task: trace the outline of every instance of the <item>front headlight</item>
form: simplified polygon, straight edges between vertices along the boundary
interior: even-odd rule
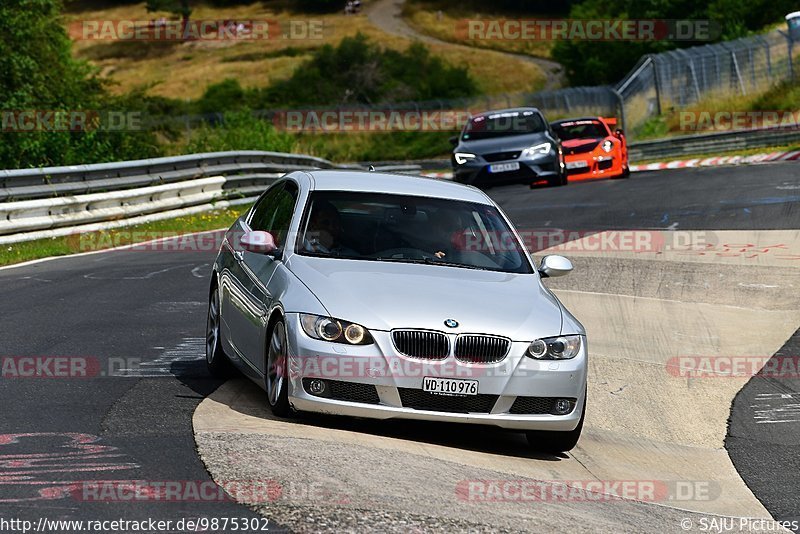
[[[568,335],[549,338],[537,339],[530,344],[526,352],[526,356],[536,359],[551,359],[558,360],[574,358],[579,352],[581,347],[581,335]]]
[[[338,343],[343,343],[355,345],[367,345],[373,343],[373,340],[367,329],[360,325],[329,317],[307,314],[300,314],[301,325],[305,333],[310,337],[321,340]]]
[[[540,156],[549,154],[552,147],[552,143],[546,142],[533,146],[532,146],[523,150],[520,157],[523,158],[528,158]]]
[[[603,142],[602,147],[603,151],[607,153],[611,152],[613,145],[611,141],[607,140]]]
[[[476,159],[476,155],[471,153],[457,152],[454,155],[456,163],[460,165],[464,164],[468,161]]]

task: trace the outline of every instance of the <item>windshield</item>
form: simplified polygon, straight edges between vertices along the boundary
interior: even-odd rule
[[[604,125],[598,121],[587,120],[583,121],[571,121],[552,124],[553,129],[559,138],[563,141],[575,139],[590,138],[602,138],[607,137],[608,133]]]
[[[354,192],[314,192],[310,197],[297,245],[297,252],[302,255],[343,258],[373,261],[416,263],[517,273],[532,273],[531,266],[517,239],[496,208],[492,206],[453,200],[389,194]]]
[[[462,138],[464,140],[476,140],[537,133],[545,131],[545,124],[538,112],[530,111],[521,112],[504,112],[478,116],[470,119],[465,128]]]

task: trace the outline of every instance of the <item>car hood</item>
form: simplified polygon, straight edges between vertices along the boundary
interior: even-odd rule
[[[386,331],[397,328],[420,328],[462,333],[486,333],[504,336],[516,341],[528,341],[540,337],[554,336],[561,333],[562,313],[558,300],[542,286],[536,274],[515,274],[440,266],[322,258],[293,255],[286,265],[318,298],[331,316],[360,324],[370,329]],[[445,319],[455,319],[460,325],[450,330],[444,326]]]
[[[550,141],[544,132],[534,134],[513,136],[507,136],[494,139],[485,139],[464,141],[462,140],[455,151],[474,153],[480,155],[496,152],[502,152],[518,150],[522,150],[537,144]]]

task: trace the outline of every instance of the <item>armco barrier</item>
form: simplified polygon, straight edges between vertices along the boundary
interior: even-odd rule
[[[0,244],[19,242],[140,223],[198,212],[214,208],[251,202],[272,182],[287,172],[306,169],[364,169],[357,165],[338,165],[324,159],[303,155],[258,151],[241,151],[198,154],[112,163],[0,171]],[[419,172],[419,165],[392,164],[375,169],[396,172]]]
[[[780,146],[800,142],[800,129],[769,128],[753,130],[739,130],[692,135],[677,136],[665,139],[632,143],[629,146],[629,158],[632,162],[662,158],[672,158],[702,154],[713,154],[738,150]]]
[[[73,196],[0,203],[0,235],[84,224],[106,220],[123,219],[133,216],[176,209],[210,202],[221,199],[225,178],[220,176],[149,187]]]
[[[315,168],[339,168],[335,164],[323,159],[311,156],[257,151],[240,151],[197,154],[171,157],[98,164],[13,170],[0,170],[0,202],[111,191],[170,183],[211,176],[236,176],[237,180],[228,182],[231,187],[243,184],[250,178],[258,182],[262,173],[283,173],[295,170]]]

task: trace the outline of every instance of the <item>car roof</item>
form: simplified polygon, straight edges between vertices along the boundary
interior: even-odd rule
[[[483,192],[476,188],[444,180],[412,175],[352,170],[315,170],[306,172],[312,179],[311,190],[322,191],[346,191],[369,192],[397,194],[459,200],[491,205],[491,201]]]
[[[586,121],[596,121],[605,123],[605,121],[602,117],[596,116],[590,117],[581,117],[564,119],[560,119],[552,122],[551,124],[558,124],[567,122]]]
[[[541,113],[540,109],[533,107],[518,107],[516,108],[506,108],[502,109],[490,110],[474,114],[472,117],[488,116],[488,115],[508,113],[518,113],[522,112],[531,111]]]

